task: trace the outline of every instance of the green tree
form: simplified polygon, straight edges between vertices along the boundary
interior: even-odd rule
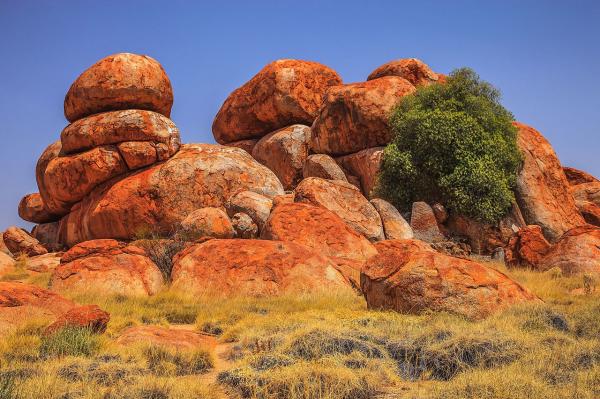
[[[507,213],[514,199],[513,190],[522,161],[516,142],[517,129],[512,125],[513,115],[500,104],[500,92],[490,84],[481,80],[472,69],[463,68],[454,71],[448,78],[446,84],[435,84],[419,88],[413,95],[404,97],[392,113],[390,123],[394,133],[394,140],[385,148],[377,189],[378,194],[392,202],[400,209],[409,209],[413,201],[443,202],[450,211],[489,223],[494,223]]]

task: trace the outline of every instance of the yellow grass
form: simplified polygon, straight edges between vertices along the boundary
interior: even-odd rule
[[[600,397],[600,301],[599,290],[587,295],[573,295],[571,290],[584,287],[584,277],[564,277],[555,272],[540,273],[524,270],[506,270],[501,264],[490,264],[525,285],[544,300],[545,304],[517,306],[480,321],[472,321],[450,314],[405,315],[392,312],[367,310],[363,299],[357,296],[303,296],[260,299],[197,297],[169,290],[150,298],[134,298],[93,294],[72,296],[74,300],[83,303],[95,303],[112,313],[108,331],[100,337],[88,335],[66,336],[50,342],[42,334],[44,323],[33,320],[24,328],[0,339],[0,397],[13,398],[265,398],[355,399],[368,398],[419,398],[423,399],[468,398],[498,399],[502,398],[589,399]],[[222,348],[226,348],[224,360],[207,353],[173,353],[146,347],[119,347],[112,342],[126,327],[143,324],[164,325],[184,324],[191,328],[216,335]],[[45,284],[48,276],[37,274],[28,278]],[[78,347],[65,356],[63,349],[70,345]]]

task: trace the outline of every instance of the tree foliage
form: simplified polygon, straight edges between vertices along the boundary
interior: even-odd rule
[[[499,103],[500,93],[490,84],[481,80],[475,72],[465,67],[455,71],[449,76],[445,84],[435,84],[420,88],[412,95],[404,97],[391,115],[390,122],[395,138],[385,149],[377,190],[379,194],[393,203],[400,209],[409,209],[413,201],[442,202],[453,212],[491,223],[496,222],[507,213],[514,199],[513,190],[522,159],[516,143],[517,129],[511,124],[514,116]]]

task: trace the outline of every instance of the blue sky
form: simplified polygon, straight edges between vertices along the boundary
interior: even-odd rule
[[[1,190],[0,195],[0,230],[12,224],[27,226],[17,215],[17,204],[24,194],[37,191],[34,173],[36,160],[47,145],[57,139],[66,122],[63,115],[63,101],[70,84],[86,68],[105,56],[119,52],[146,53],[162,63],[172,81],[175,99],[172,118],[181,130],[183,142],[213,142],[210,126],[214,116],[227,95],[250,78],[266,64],[278,58],[294,58],[318,61],[336,69],[346,83],[361,81],[376,67],[392,59],[414,57],[422,59],[436,71],[446,73],[457,67],[469,66],[503,91],[503,103],[521,121],[532,125],[542,132],[554,146],[563,164],[579,167],[600,177],[600,2],[596,1],[335,1],[219,1],[209,2],[163,1],[54,1],[0,0],[0,128],[2,140],[0,151]]]

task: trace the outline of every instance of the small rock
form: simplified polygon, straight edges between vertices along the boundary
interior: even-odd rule
[[[444,238],[440,231],[432,208],[426,202],[414,202],[412,206],[411,216],[411,220],[410,224],[413,230],[415,238],[428,242],[442,241]]]
[[[102,310],[96,305],[85,305],[76,307],[69,310],[63,314],[53,323],[45,329],[45,334],[48,335],[52,334],[66,327],[75,327],[88,329],[94,333],[100,334],[104,332],[110,319],[110,314]]]
[[[14,226],[10,226],[3,234],[3,240],[6,246],[13,255],[24,254],[30,256],[42,255],[48,252],[46,248],[24,230]]]
[[[231,197],[226,205],[228,214],[232,216],[237,213],[244,213],[251,217],[258,227],[260,232],[261,231],[269,216],[273,205],[272,199],[251,191],[241,191]]]
[[[181,226],[186,239],[186,241],[194,241],[202,237],[225,238],[233,238],[235,234],[234,229],[229,218],[225,212],[218,208],[207,207],[193,211],[181,222]]]
[[[303,172],[303,178],[316,177],[332,180],[338,180],[347,181],[345,173],[333,158],[325,154],[314,154],[308,156],[304,165]]]
[[[408,223],[394,206],[388,202],[382,199],[377,198],[370,201],[381,217],[386,239],[412,239],[414,236],[413,230]]]
[[[235,213],[231,219],[232,225],[235,231],[235,237],[243,239],[255,239],[258,235],[258,228],[257,224],[253,221],[251,217],[245,213]]]

